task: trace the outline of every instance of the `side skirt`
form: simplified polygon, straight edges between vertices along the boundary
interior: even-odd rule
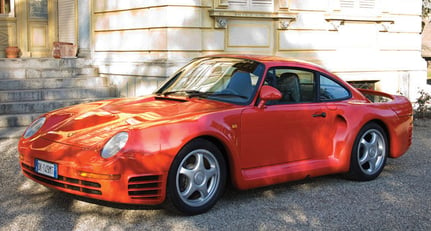
[[[294,162],[248,169],[243,169],[241,172],[243,179],[238,185],[238,189],[246,189],[260,187],[285,182],[299,180],[309,177],[313,177],[332,174],[339,173],[342,171],[342,165],[338,159],[332,158],[317,160],[306,160]]]

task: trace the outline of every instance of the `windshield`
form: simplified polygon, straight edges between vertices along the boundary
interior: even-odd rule
[[[191,62],[180,70],[155,93],[163,96],[172,95],[183,95],[191,97],[203,97],[211,99],[239,104],[246,104],[251,102],[256,91],[264,70],[264,65],[254,61],[244,59],[232,58],[207,57],[198,59]]]

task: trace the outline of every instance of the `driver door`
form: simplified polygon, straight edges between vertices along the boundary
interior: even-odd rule
[[[314,72],[303,70],[289,69],[280,69],[273,73],[278,77],[275,82],[281,84],[280,78],[284,73],[295,74],[298,78],[296,86],[297,90],[287,89],[290,87],[274,85],[283,94],[283,98],[277,102],[272,102],[263,109],[255,108],[247,109],[243,111],[241,122],[241,160],[243,169],[274,165],[279,164],[306,160],[327,158],[333,152],[332,138],[335,132],[328,119],[327,108],[324,104],[317,101],[316,96],[316,85]],[[285,96],[289,94],[294,96]]]

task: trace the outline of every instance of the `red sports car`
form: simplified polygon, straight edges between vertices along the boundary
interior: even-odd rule
[[[246,189],[329,174],[341,173],[354,180],[372,180],[380,174],[388,157],[395,158],[405,153],[411,144],[412,134],[412,106],[407,98],[369,90],[359,90],[319,66],[296,60],[277,57],[232,55],[198,57],[178,71],[152,95],[139,98],[113,99],[68,107],[45,114],[30,125],[19,141],[20,165],[25,176],[48,187],[85,197],[117,203],[154,205],[165,203],[187,215],[202,213],[210,209],[220,197],[228,182],[239,189]]]

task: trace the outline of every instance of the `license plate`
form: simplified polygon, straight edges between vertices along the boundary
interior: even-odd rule
[[[57,164],[44,161],[36,159],[35,162],[35,171],[40,174],[41,174],[54,178],[58,178],[58,169]]]

